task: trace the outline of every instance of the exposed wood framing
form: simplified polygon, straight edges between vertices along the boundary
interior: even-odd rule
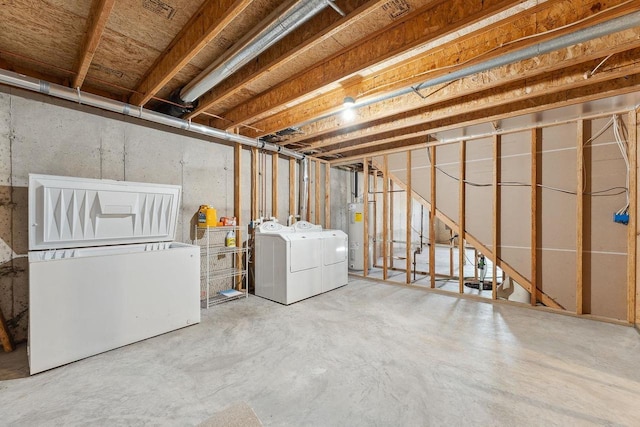
[[[407,172],[406,187],[406,243],[405,247],[406,249],[406,284],[411,284],[412,253],[411,248],[412,234],[412,152],[407,150],[406,157],[406,168]]]
[[[275,152],[272,156],[272,216],[276,218],[278,217],[278,167],[279,155]]]
[[[382,235],[382,245],[383,271],[383,279],[387,281],[388,275],[388,243],[389,235],[388,231],[389,225],[389,184],[388,161],[388,157],[386,154],[383,158],[383,166],[382,170],[383,178],[383,213],[382,228],[383,226]]]
[[[200,52],[206,45],[219,35],[224,28],[242,11],[251,4],[252,0],[207,0],[200,9],[171,43],[167,49],[161,54],[136,89],[130,100],[131,104],[140,106],[145,104]]]
[[[257,148],[253,147],[255,148],[251,148],[251,199],[250,203],[251,209],[251,220],[254,220],[258,218],[258,189],[259,185],[258,178],[258,156],[259,154]]]
[[[320,187],[321,189],[320,183],[321,167],[320,162],[316,161],[315,164],[315,176],[314,181],[315,187],[314,192],[315,190],[315,224],[320,224],[320,216],[321,210],[320,199],[321,201],[320,192]]]
[[[430,283],[431,288],[435,288],[435,280],[436,276],[435,265],[435,231],[436,209],[436,147],[432,145],[429,149],[431,154],[430,175],[430,205],[429,228],[429,261]]]
[[[368,210],[369,202],[369,160],[365,157],[363,160],[363,222],[364,231],[363,242],[363,276],[368,277],[368,271],[369,253],[368,249],[369,245],[369,208]]]
[[[236,218],[236,224],[239,226],[243,225],[242,220],[242,188],[241,184],[242,180],[242,147],[239,143],[234,146],[234,215]],[[238,269],[242,269],[243,261],[241,252],[236,255],[236,265]],[[236,239],[237,244],[240,248],[243,243],[240,229],[237,230]],[[242,280],[239,280],[236,284],[236,289],[242,289]]]
[[[309,178],[306,182],[307,190],[307,194],[308,196],[306,202],[306,218],[300,218],[309,222],[311,221],[311,169],[312,171],[311,165],[311,161],[309,161],[308,170],[309,174]]]
[[[111,12],[116,0],[94,0],[87,22],[87,27],[85,35],[76,65],[76,75],[73,81],[72,87],[77,88],[81,88],[86,76],[101,38]]]
[[[636,275],[637,250],[636,241],[638,234],[637,230],[638,178],[637,167],[638,169],[637,154],[638,123],[636,110],[628,113],[628,147],[629,169],[629,222],[627,226],[627,319],[629,323],[637,322],[638,313],[636,311],[637,296],[636,283],[637,278]]]
[[[330,182],[331,184],[331,168],[329,164],[325,162],[325,205],[324,220],[325,218],[324,227],[329,229],[331,226],[331,218],[330,211],[331,201],[330,197],[331,187]]]
[[[538,256],[537,252],[538,226],[538,205],[537,201],[538,195],[538,169],[539,165],[537,160],[539,147],[541,145],[542,133],[541,129],[532,129],[531,134],[530,150],[531,156],[531,195],[530,199],[531,209],[531,281],[532,289],[537,289],[537,262]],[[532,306],[537,305],[537,297],[536,292],[530,292],[530,301]],[[507,272],[512,278],[512,275]]]
[[[395,237],[394,228],[394,201],[395,195],[394,186],[394,182],[390,180],[389,185],[389,241],[388,245],[389,249],[389,267],[394,268],[394,243]]]
[[[493,241],[494,259],[492,265],[492,299],[497,300],[497,260],[500,259],[500,228],[501,191],[500,185],[501,163],[501,135],[495,135],[493,141],[493,223],[492,227],[493,231]]]
[[[374,194],[373,199],[373,220],[372,218],[373,226],[373,239],[374,241],[372,255],[373,257],[372,264],[374,267],[377,263],[378,251],[378,226],[377,228],[378,220],[378,209],[377,205],[378,199],[378,167],[377,165],[373,172],[373,190]]]
[[[576,314],[583,314],[583,306],[584,302],[583,293],[583,260],[584,256],[583,247],[584,219],[584,194],[585,176],[584,151],[586,123],[584,120],[577,120],[576,161],[576,220],[575,218],[576,227]]]
[[[296,216],[296,177],[296,162],[294,158],[290,158],[289,161],[289,215]]]
[[[465,214],[466,202],[466,187],[465,183],[466,177],[466,141],[460,141],[460,150],[459,157],[460,161],[459,168],[459,188],[458,223],[459,227],[458,238],[458,242],[459,254],[458,258],[459,266],[459,293],[464,293],[464,278],[465,250],[464,246],[466,223]]]

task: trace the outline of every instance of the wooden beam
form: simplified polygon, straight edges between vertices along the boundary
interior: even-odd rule
[[[407,172],[406,187],[406,241],[406,283],[408,286],[411,282],[412,250],[411,244],[412,238],[412,152],[408,151],[406,154],[406,168]]]
[[[382,170],[383,178],[383,219],[382,224],[383,228],[382,233],[382,245],[383,271],[383,279],[387,281],[388,275],[388,244],[389,212],[389,188],[388,165],[388,155],[383,155],[383,166]]]
[[[389,267],[394,269],[394,242],[395,238],[394,234],[394,200],[395,196],[394,187],[394,182],[390,180],[389,185],[390,189],[389,194],[389,247]]]
[[[605,21],[629,12],[639,6],[630,4],[621,5],[625,0],[617,0],[599,9],[597,14],[591,7],[594,3],[580,0],[550,0],[445,44],[438,44],[430,50],[414,54],[413,58],[384,67],[378,65],[376,73],[361,73],[364,77],[331,90],[325,90],[315,96],[302,99],[296,94],[306,94],[318,90],[315,84],[323,81],[320,76],[303,84],[296,83],[294,78],[289,84],[271,89],[271,96],[257,97],[254,103],[278,108],[277,113],[270,116],[256,106],[247,106],[241,114],[230,114],[225,117],[235,123],[250,123],[267,133],[299,123],[309,122],[311,117],[321,117],[333,114],[340,110],[345,93],[356,94],[357,101],[368,104],[389,92],[398,91],[471,65],[531,46],[549,39]],[[585,61],[589,58],[578,56],[573,48],[560,51],[566,55],[552,54],[553,63],[547,68],[535,58],[525,61],[527,68],[537,64],[540,71],[528,70],[530,75],[537,75]],[[422,17],[423,28],[429,28],[429,20],[439,20],[438,26],[450,21],[452,30],[456,31],[457,15],[442,19],[442,14],[458,15],[450,11],[459,5],[454,0],[434,7],[429,18]],[[408,110],[402,101],[408,101],[415,108],[431,100],[422,99],[414,94],[387,102],[391,114]],[[484,84],[493,87],[504,84],[501,78],[492,70],[473,77]],[[511,82],[525,77],[520,72],[504,76]],[[370,107],[358,108],[358,116],[369,117]],[[436,88],[422,89],[421,95],[429,99]],[[379,103],[375,103],[378,114],[385,114]],[[330,60],[322,66],[335,66],[342,70]],[[363,57],[364,53],[357,53],[353,58]],[[369,52],[376,52],[374,47]]]
[[[306,217],[304,218],[300,218],[306,221],[311,222],[311,170],[312,166],[311,164],[312,160],[309,160],[308,169],[309,176],[306,182],[307,191],[306,210]]]
[[[277,153],[273,153],[272,156],[272,216],[278,219],[278,166],[279,156]]]
[[[331,201],[330,197],[331,191],[331,168],[329,164],[325,162],[325,208],[324,217],[325,221],[324,225],[327,229],[331,227],[331,217],[330,213]]]
[[[368,274],[369,253],[368,249],[369,243],[369,211],[368,207],[369,199],[369,162],[367,158],[363,158],[363,226],[364,230],[363,243],[363,276],[367,278]]]
[[[459,225],[458,239],[459,257],[458,255],[459,269],[459,293],[464,293],[464,280],[465,248],[464,243],[465,239],[466,219],[466,187],[465,183],[466,177],[466,141],[460,141],[460,148],[459,157],[460,161],[459,168],[459,192],[458,227]]]
[[[583,247],[584,219],[584,196],[585,174],[584,151],[586,124],[584,120],[577,120],[576,161],[576,259],[576,314],[583,314],[583,260],[584,256]]]
[[[299,29],[293,31],[282,43],[278,43],[259,55],[253,60],[217,86],[215,90],[205,94],[199,99],[199,106],[194,115],[207,110],[217,113],[221,112],[215,105],[223,105],[229,99],[247,96],[247,87],[268,75],[276,73],[289,66],[291,62],[326,42],[339,33],[349,31],[351,26],[356,25],[367,15],[377,9],[389,0],[358,0],[340,3],[341,8],[348,16],[343,18],[332,10],[327,8],[309,20]]]
[[[373,174],[373,190],[374,194],[373,199],[373,241],[374,239],[373,246],[372,257],[373,255],[372,264],[374,267],[377,263],[378,255],[378,249],[377,251],[378,243],[378,229],[377,225],[378,211],[377,205],[378,199],[378,170],[376,169]]]
[[[638,235],[637,226],[638,182],[637,184],[638,175],[637,170],[638,166],[637,155],[638,123],[636,110],[628,113],[628,147],[629,169],[629,222],[627,226],[627,314],[627,322],[632,323],[637,321],[636,302],[636,273],[637,251],[636,240]]]
[[[296,165],[296,161],[294,158],[290,158],[289,161],[289,215],[293,215],[295,218],[296,212],[296,175],[295,171]]]
[[[207,0],[190,20],[153,65],[136,89],[130,100],[131,104],[139,106],[144,105],[199,53],[215,38],[248,6],[252,3],[252,0]]]
[[[534,290],[538,287],[537,267],[538,251],[537,247],[538,231],[538,205],[537,201],[538,195],[538,167],[539,167],[537,159],[540,144],[541,146],[542,133],[541,129],[532,129],[531,134],[530,150],[531,156],[531,193],[530,197],[531,217],[531,255],[531,283]],[[537,296],[535,291],[530,293],[530,302],[533,307],[537,304]]]
[[[320,193],[320,177],[321,171],[320,162],[316,161],[315,164],[315,175],[314,179],[315,189],[315,224],[320,224],[320,214],[321,210],[320,201],[321,200]]]
[[[234,145],[234,215],[236,218],[236,224],[239,226],[245,225],[242,222],[242,185],[241,187],[242,179],[242,153],[243,147],[239,144]],[[236,265],[238,269],[243,269],[243,254],[239,252],[236,256]],[[241,229],[238,229],[236,233],[236,245],[241,248],[243,243]],[[242,280],[239,280],[236,284],[236,289],[238,290],[242,289],[243,285]]]
[[[497,273],[498,261],[500,258],[500,228],[501,190],[500,186],[501,172],[501,135],[495,135],[493,139],[493,222],[492,226],[493,232],[493,246],[494,256],[492,270],[492,299],[497,300]]]
[[[357,141],[362,144],[400,136],[407,138],[420,135],[418,131],[427,129],[420,125],[461,113],[467,113],[483,109],[490,105],[494,106],[512,103],[515,98],[521,101],[568,90],[589,86],[636,73],[640,51],[640,27],[580,44],[563,50],[561,54],[553,53],[540,56],[545,65],[540,66],[538,57],[481,73],[482,78],[475,76],[464,78],[441,87],[434,87],[425,100],[413,93],[399,96],[358,108],[358,119],[345,128],[344,119],[339,115],[330,116],[301,127],[302,136],[289,139],[287,143],[307,143],[310,149],[329,147],[334,154],[342,153],[350,141]],[[584,70],[594,68],[610,53],[616,53],[606,62],[607,68],[584,80]],[[398,135],[390,131],[403,129]],[[585,93],[595,94],[593,90]],[[264,126],[259,122],[255,126]],[[610,52],[613,45],[615,52]],[[569,64],[578,61],[574,66]]]
[[[90,66],[107,23],[107,22],[116,0],[94,0],[90,13],[87,20],[87,26],[84,39],[81,48],[75,67],[76,73],[72,86],[74,88],[81,88]]]
[[[258,156],[259,154],[257,148],[253,147],[255,148],[251,148],[251,221],[252,221],[258,218],[258,185],[259,187],[258,178]]]
[[[466,0],[450,0],[433,2],[406,17],[360,41],[321,61],[270,89],[254,97],[224,114],[225,121],[218,124],[232,124],[249,123],[261,118],[270,110],[295,102],[299,103],[303,95],[319,91],[327,86],[347,77],[355,75],[375,65],[390,61],[398,63],[405,61],[403,54],[407,51],[418,47],[445,35],[453,33],[489,15],[521,2],[512,0],[487,0],[470,2]],[[412,82],[401,79],[406,88]],[[462,55],[458,45],[458,55]]]
[[[436,236],[435,232],[436,210],[436,147],[432,145],[429,149],[431,155],[430,174],[430,204],[429,237],[429,261],[430,283],[431,288],[435,288],[435,278],[436,273],[435,262],[436,250],[435,246]]]

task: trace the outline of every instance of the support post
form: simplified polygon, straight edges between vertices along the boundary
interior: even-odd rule
[[[578,120],[577,124],[576,159],[576,217],[575,221],[576,225],[576,314],[583,314],[583,259],[584,257],[583,250],[584,214],[583,216],[584,206],[584,174],[585,170],[584,159],[585,125],[584,120]]]
[[[392,270],[394,267],[394,238],[395,240],[394,231],[394,198],[395,194],[394,189],[394,184],[391,180],[389,183],[389,220],[389,254],[388,252],[389,260],[389,266]]]
[[[501,157],[501,135],[495,135],[493,142],[493,226],[493,253],[494,257],[492,269],[492,299],[497,300],[497,267],[500,256],[499,244],[500,236],[500,211],[501,207],[500,203],[501,191],[500,185]]]
[[[369,224],[369,211],[368,207],[369,195],[369,162],[366,156],[363,160],[363,226],[364,230],[363,241],[363,276],[367,278],[368,272],[369,252],[368,254],[369,236],[368,230]]]
[[[431,182],[430,183],[430,210],[429,233],[429,261],[430,283],[431,288],[435,288],[435,257],[436,253],[435,240],[436,200],[436,171],[435,167],[436,161],[436,146],[432,146],[428,148],[431,154],[430,177]]]
[[[378,233],[378,210],[377,206],[378,198],[378,171],[374,169],[373,178],[373,190],[374,194],[373,199],[373,235],[374,241],[372,255],[373,257],[372,264],[374,267],[377,265],[378,255]]]
[[[320,214],[321,210],[320,205],[320,182],[321,166],[319,161],[315,161],[315,175],[314,179],[315,187],[315,224],[320,224]]]
[[[406,185],[406,236],[405,240],[406,254],[406,283],[408,286],[411,282],[412,254],[411,248],[412,226],[412,152],[407,150],[406,168],[407,172]]]
[[[323,226],[328,229],[331,227],[330,208],[331,203],[330,200],[330,182],[331,168],[329,163],[325,163],[325,208],[324,217],[325,221]]]
[[[383,268],[383,279],[387,281],[388,275],[388,241],[389,203],[389,191],[388,168],[388,156],[384,154],[383,161],[383,219],[382,223],[383,229],[382,246]]]
[[[258,202],[257,198],[258,186],[258,152],[257,148],[251,148],[251,220],[254,220],[258,218]]]
[[[241,188],[241,181],[242,175],[241,171],[242,147],[239,143],[234,146],[234,214],[236,218],[236,223],[238,226],[242,225],[242,211],[241,196],[242,195]],[[236,267],[241,270],[243,264],[242,253],[238,253],[236,256]],[[240,227],[236,233],[236,241],[238,246],[242,247],[243,242]],[[242,288],[242,280],[240,280],[236,285],[236,289],[239,290]]]
[[[628,121],[628,135],[629,139],[628,144],[629,172],[629,222],[627,226],[627,250],[628,254],[627,261],[627,270],[628,304],[627,319],[629,323],[637,323],[638,317],[638,313],[636,310],[637,299],[636,288],[636,270],[637,248],[636,244],[637,232],[637,207],[638,187],[637,180],[638,176],[637,169],[638,165],[637,160],[637,144],[638,130],[637,110],[629,112]]]
[[[460,143],[460,152],[459,156],[460,160],[459,171],[459,210],[458,214],[459,230],[458,236],[459,256],[459,293],[464,293],[464,274],[465,252],[465,247],[464,247],[466,223],[465,215],[466,201],[466,187],[465,183],[466,177],[466,141],[462,140]]]
[[[531,134],[531,221],[531,281],[532,289],[530,297],[530,302],[533,307],[537,304],[536,290],[538,286],[537,275],[537,253],[538,221],[538,208],[537,204],[538,192],[538,163],[537,159],[538,147],[540,145],[542,133],[541,129],[532,129]]]

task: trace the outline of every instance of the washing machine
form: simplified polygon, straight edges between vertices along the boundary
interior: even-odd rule
[[[322,293],[322,258],[323,252],[322,241],[317,232],[297,231],[292,227],[284,226],[276,222],[269,221],[260,225],[255,232],[255,295],[287,305]]]
[[[306,221],[299,221],[294,224],[293,228],[295,232],[305,232],[320,237],[322,244],[322,292],[326,292],[342,286],[346,285],[348,281],[348,238],[347,234],[340,230],[333,230],[327,229],[323,230],[322,226],[310,223]]]

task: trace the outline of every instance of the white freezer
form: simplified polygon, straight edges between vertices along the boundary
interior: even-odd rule
[[[30,284],[29,336],[28,349],[31,375],[36,373],[199,322],[200,318],[199,293],[199,247],[173,242],[181,188],[174,186],[35,175],[29,176],[29,251]]]

